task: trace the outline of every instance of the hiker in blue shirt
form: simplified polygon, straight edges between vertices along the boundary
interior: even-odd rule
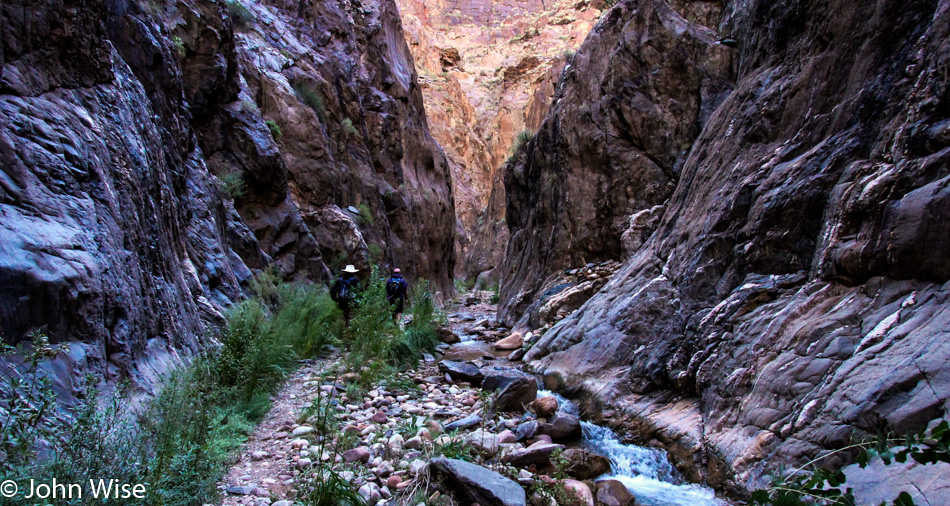
[[[346,326],[348,326],[350,321],[352,307],[360,288],[360,280],[355,276],[359,271],[352,265],[348,265],[343,269],[343,273],[337,280],[331,289],[330,294],[332,298],[343,312]]]
[[[404,305],[407,298],[407,281],[402,277],[400,268],[395,268],[386,284],[387,299],[392,307],[394,321],[398,321],[404,309]]]

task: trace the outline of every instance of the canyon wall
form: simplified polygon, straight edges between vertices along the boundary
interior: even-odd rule
[[[427,115],[433,135],[445,149],[452,170],[458,219],[458,276],[472,278],[496,265],[501,259],[505,243],[504,206],[497,207],[502,213],[487,211],[494,188],[497,200],[504,201],[502,179],[495,174],[509,155],[519,133],[536,131],[549,106],[556,82],[566,59],[582,41],[600,14],[600,9],[586,2],[556,0],[502,1],[467,0],[453,4],[430,0],[398,0],[407,40],[419,71]]]
[[[234,2],[204,1],[64,0],[42,4],[2,4],[3,53],[0,57],[0,158],[0,329],[5,343],[16,344],[38,329],[55,342],[71,345],[50,364],[60,393],[68,398],[86,371],[114,380],[126,377],[147,388],[179,356],[196,352],[229,305],[243,297],[249,278],[272,264],[285,279],[330,280],[330,269],[351,262],[365,269],[372,262],[401,266],[412,277],[432,279],[436,290],[452,293],[454,214],[450,174],[442,151],[428,133],[421,96],[393,2]]]
[[[503,267],[503,316],[527,326],[538,303],[572,287],[552,284],[567,269],[612,259],[624,264],[583,306],[547,331],[524,358],[554,385],[574,394],[595,394],[611,415],[641,437],[667,446],[690,477],[735,490],[764,485],[762,476],[783,463],[796,465],[869,434],[918,430],[949,411],[950,297],[950,2],[943,0],[849,2],[737,1],[723,3],[626,0],[609,10],[570,62],[539,134],[515,163],[506,166],[507,216],[511,237]],[[822,461],[831,466],[850,457],[844,452]]]

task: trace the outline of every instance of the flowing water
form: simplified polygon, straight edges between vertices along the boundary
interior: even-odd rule
[[[609,458],[611,465],[611,471],[597,479],[617,479],[637,498],[637,504],[656,506],[722,506],[729,504],[716,497],[713,489],[686,482],[671,464],[666,453],[661,450],[622,443],[611,429],[582,421],[583,433],[581,444],[594,452]],[[548,391],[539,391],[538,396],[555,396],[559,402],[559,410],[579,417],[576,405],[559,395]]]

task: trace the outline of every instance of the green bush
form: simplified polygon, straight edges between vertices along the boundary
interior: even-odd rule
[[[326,113],[323,98],[313,87],[305,83],[299,82],[292,85],[294,90],[299,99],[306,105],[310,107],[317,115],[322,124],[326,125]]]
[[[180,36],[172,36],[172,44],[175,51],[179,58],[183,58],[187,55],[187,50],[183,41]]]
[[[436,445],[434,449],[435,455],[441,455],[451,459],[455,459],[467,461],[473,461],[475,457],[474,450],[472,446],[459,435],[457,430],[447,435],[448,437],[443,444]]]
[[[280,139],[282,136],[282,131],[278,124],[273,120],[266,120],[265,123],[270,130],[275,141]]]
[[[500,300],[500,289],[498,284],[496,282],[496,284],[492,286],[491,290],[492,294],[490,301],[491,304],[498,304]]]
[[[39,332],[33,332],[30,345],[16,349],[0,342],[0,380],[2,384],[0,391],[0,451],[5,458],[0,459],[0,469],[11,476],[19,476],[27,465],[36,458],[36,441],[47,440],[54,435],[50,423],[56,400],[48,374],[38,366],[42,361],[56,356],[59,351],[50,345],[47,336]]]
[[[341,476],[339,472],[330,465],[323,463],[318,465],[311,481],[304,484],[301,493],[301,503],[307,506],[361,506],[366,503],[351,483]]]
[[[235,171],[218,177],[220,190],[233,199],[239,199],[245,196],[246,190],[246,186],[243,177],[240,172]]]
[[[351,136],[349,135],[355,136],[359,134],[359,132],[354,125],[350,118],[345,118],[341,124],[342,128],[346,135]]]
[[[359,214],[359,220],[360,222],[371,226],[375,224],[374,218],[370,208],[366,203],[360,203],[357,207]]]
[[[437,328],[441,316],[436,312],[427,281],[421,279],[413,288],[410,296],[412,321],[403,329],[393,320],[390,306],[385,294],[385,281],[374,267],[358,300],[350,326],[346,329],[345,336],[351,350],[346,360],[350,367],[361,372],[361,381],[365,386],[373,383],[397,370],[417,364],[423,352],[433,353],[438,345]]]
[[[250,402],[262,385],[272,385],[284,376],[296,363],[298,357],[308,358],[322,353],[327,346],[338,343],[342,332],[342,315],[325,288],[318,288],[313,285],[283,285],[274,282],[273,274],[264,273],[251,284],[256,296],[232,307],[227,316],[227,323],[222,330],[220,338],[222,346],[215,359],[215,368],[223,385],[235,388],[242,393],[241,401]]]
[[[52,414],[54,397],[49,383],[38,364],[56,353],[41,334],[34,335],[33,346],[19,351],[20,360],[8,353],[0,362],[4,367],[18,364],[19,373],[3,370],[4,394],[0,404],[8,415],[0,418],[0,443],[7,456],[0,465],[4,475],[16,479],[56,477],[58,481],[83,483],[91,476],[111,478],[128,483],[147,483],[145,504],[172,506],[218,502],[216,483],[226,469],[231,456],[270,407],[269,397],[299,358],[319,353],[327,345],[338,341],[342,328],[342,318],[325,289],[309,285],[288,285],[279,283],[275,274],[269,270],[253,280],[251,287],[256,296],[233,307],[220,333],[221,347],[196,357],[192,363],[170,374],[159,394],[140,408],[120,390],[110,399],[102,399],[91,381],[80,405],[65,422]],[[36,441],[41,438],[52,443],[37,465]],[[327,428],[333,424],[326,412],[319,415]]]
[[[513,152],[517,152],[521,150],[524,146],[528,144],[534,136],[536,134],[526,128],[517,134],[513,143]]]

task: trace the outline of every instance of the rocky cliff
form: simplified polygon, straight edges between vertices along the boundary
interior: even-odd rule
[[[641,436],[669,446],[689,474],[719,486],[744,488],[781,463],[799,464],[870,433],[917,430],[948,413],[950,340],[948,224],[950,167],[950,3],[942,0],[802,3],[794,1],[676,2],[627,0],[610,10],[569,64],[539,135],[506,173],[507,217],[512,236],[505,261],[504,312],[509,321],[530,319],[532,301],[552,298],[572,284],[550,286],[569,267],[613,259],[624,265],[588,302],[544,334],[525,359],[567,391],[594,393]]]
[[[494,187],[500,203],[505,200],[501,180],[495,173],[509,155],[520,131],[536,131],[549,106],[556,82],[566,59],[582,41],[600,14],[600,9],[589,3],[564,0],[496,1],[473,0],[451,3],[429,0],[398,0],[407,40],[420,74],[420,82],[433,135],[445,149],[452,170],[458,219],[458,275],[471,278],[495,265],[500,259],[506,241],[494,232],[503,229],[504,206],[500,206],[501,213],[486,211]]]
[[[0,330],[6,343],[17,343],[36,328],[72,347],[53,362],[61,392],[68,394],[80,372],[91,371],[148,385],[167,365],[168,357],[197,350],[207,323],[219,320],[224,309],[238,298],[252,273],[274,263],[284,277],[325,281],[337,264],[375,262],[398,265],[415,277],[431,278],[438,290],[452,290],[454,211],[448,168],[440,148],[429,135],[414,70],[393,2],[262,2],[91,0],[65,0],[51,3],[4,3],[0,87],[0,214]]]

